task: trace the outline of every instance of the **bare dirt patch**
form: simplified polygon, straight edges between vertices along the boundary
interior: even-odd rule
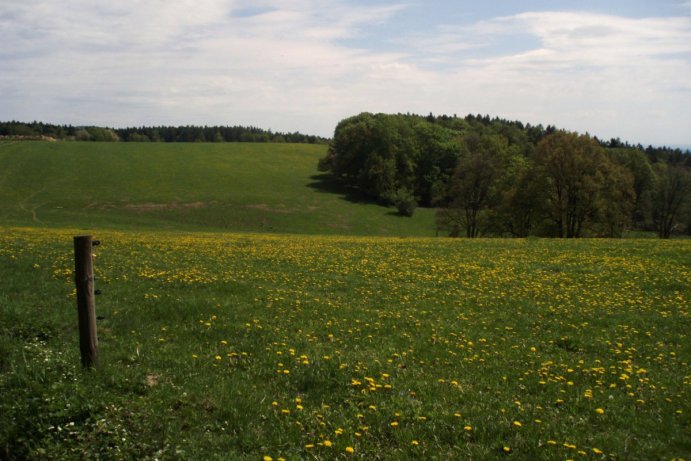
[[[266,204],[251,204],[246,206],[246,208],[255,209],[268,212],[282,214],[289,214],[298,211],[297,209],[291,209],[284,207],[286,206],[281,205],[277,207],[272,207]]]
[[[157,385],[159,381],[159,376],[155,374],[147,374],[146,381],[146,385],[149,387],[153,387]]]
[[[204,208],[219,203],[214,201],[210,202],[205,202],[197,201],[199,202],[181,203],[176,202],[166,203],[129,203],[124,205],[125,209],[141,212],[161,211],[178,210],[187,210]]]

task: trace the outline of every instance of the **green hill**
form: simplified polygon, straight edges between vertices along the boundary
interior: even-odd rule
[[[326,146],[301,144],[248,144],[244,143],[192,144],[33,142],[2,142],[0,146],[0,223],[6,225],[87,228],[196,230],[326,234],[417,236],[434,235],[433,210],[419,209],[413,219],[397,216],[394,209],[359,200],[318,172],[316,167],[318,159],[324,155]]]

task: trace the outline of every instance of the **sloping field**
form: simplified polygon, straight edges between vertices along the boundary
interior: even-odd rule
[[[392,209],[361,201],[320,175],[316,168],[318,159],[324,155],[326,147],[321,145],[224,143],[220,144],[181,144],[41,142],[0,142],[0,223],[7,225],[28,225],[42,227],[180,229],[351,235],[430,236],[434,233],[432,210],[419,209],[412,219],[397,216]]]
[[[100,231],[96,262],[101,359],[100,369],[90,373],[80,370],[70,242],[75,230],[4,229],[0,242],[0,459],[154,459],[247,460],[418,459],[625,460],[688,459],[691,452],[690,359],[691,241],[627,240],[473,240]]]
[[[433,212],[419,209],[414,219],[396,217],[391,209],[363,202],[320,177],[315,168],[324,146],[265,144],[123,144],[22,142],[0,145],[0,459],[197,459],[201,460],[552,459],[691,459],[691,340],[691,241],[398,238],[433,234]],[[100,368],[89,372],[80,368],[73,274],[72,237],[87,230],[103,242],[95,250],[100,357]],[[295,234],[356,234],[350,236]]]

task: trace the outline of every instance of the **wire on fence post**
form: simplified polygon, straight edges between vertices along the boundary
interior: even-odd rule
[[[93,241],[90,235],[74,236],[75,266],[75,278],[77,297],[80,345],[82,367],[93,368],[98,365],[98,343],[96,325],[94,279],[92,248],[98,241]]]

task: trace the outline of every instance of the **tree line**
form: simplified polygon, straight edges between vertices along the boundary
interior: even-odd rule
[[[25,123],[14,121],[0,123],[0,137],[20,139],[50,139],[63,140],[113,142],[117,141],[130,142],[257,142],[322,144],[329,141],[325,138],[313,135],[308,135],[297,132],[291,133],[275,132],[254,127],[234,126],[165,126],[114,128],[87,126],[58,125],[40,122]]]
[[[319,161],[319,169],[332,174],[347,186],[383,204],[396,206],[400,214],[411,216],[417,206],[436,207],[436,230],[452,236],[478,237],[494,235],[523,237],[532,235],[570,238],[588,236],[620,237],[625,230],[637,229],[657,232],[661,238],[669,238],[673,233],[691,229],[691,152],[678,149],[635,146],[616,139],[605,141],[583,134],[478,115],[448,116],[362,113],[342,120],[337,126],[326,156]]]

